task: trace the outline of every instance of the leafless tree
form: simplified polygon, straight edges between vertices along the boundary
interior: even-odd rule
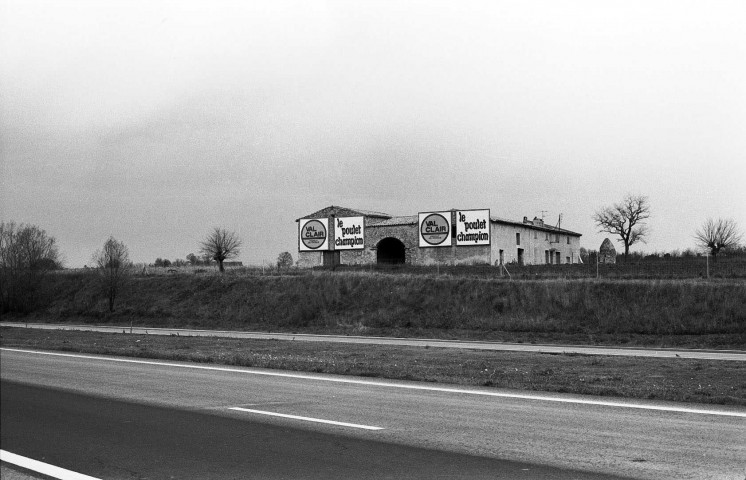
[[[13,222],[0,222],[0,312],[13,311],[26,312],[32,310],[42,284],[44,275],[50,270],[61,268],[61,260],[55,239],[36,226],[23,224],[17,225]]]
[[[592,216],[600,232],[618,235],[625,248],[624,254],[626,259],[629,254],[629,247],[638,242],[645,243],[646,237],[650,232],[645,222],[650,216],[650,207],[648,197],[641,195],[630,195],[625,196],[622,202],[599,210]]]
[[[218,261],[220,273],[224,272],[223,262],[227,259],[234,258],[239,255],[240,251],[241,241],[235,232],[231,232],[216,226],[211,233],[200,243],[200,252],[207,258]]]
[[[131,272],[132,268],[132,264],[129,258],[129,253],[128,249],[124,243],[115,239],[114,237],[109,237],[102,249],[93,254],[93,262],[97,267],[102,279],[102,285],[108,300],[110,313],[114,311],[115,300],[122,286]]]
[[[704,223],[700,229],[695,232],[695,238],[699,246],[703,248],[709,249],[714,261],[721,250],[731,248],[737,246],[742,239],[742,235],[735,221],[731,219],[720,219],[714,220],[711,218]]]

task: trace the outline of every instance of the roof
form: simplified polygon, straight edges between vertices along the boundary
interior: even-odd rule
[[[366,228],[379,227],[388,226],[411,225],[418,225],[418,218],[417,214],[412,216],[398,216],[383,220],[370,225],[366,225]]]
[[[390,219],[392,216],[384,213],[365,210],[346,208],[348,207],[334,206],[333,205],[310,214],[295,220],[314,218],[322,218],[332,216],[342,217],[361,216],[372,218]]]
[[[524,222],[505,219],[493,216],[490,216],[491,222],[518,226],[530,229],[554,233],[560,233],[573,236],[582,236],[582,234],[564,229],[542,223],[538,225],[531,222],[532,221]]]

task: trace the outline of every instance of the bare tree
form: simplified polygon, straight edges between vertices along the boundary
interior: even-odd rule
[[[26,312],[32,310],[37,300],[42,284],[44,275],[50,270],[61,268],[61,260],[55,239],[37,226],[0,222],[0,312],[13,311]]]
[[[731,248],[736,246],[740,243],[742,236],[735,221],[731,219],[720,219],[714,220],[710,217],[694,235],[699,246],[703,248],[709,249],[714,261],[721,250]]]
[[[240,251],[241,241],[235,233],[218,227],[215,227],[211,233],[200,243],[200,252],[207,258],[218,261],[220,273],[224,272],[223,262],[227,259],[234,258],[239,255]]]
[[[626,259],[629,254],[629,247],[638,242],[644,243],[649,232],[645,222],[650,216],[650,208],[648,197],[640,195],[630,195],[625,196],[622,202],[598,211],[593,215],[593,219],[599,228],[599,232],[603,232],[618,235],[625,248],[624,254]]]
[[[293,256],[288,252],[286,251],[279,254],[277,261],[277,266],[278,270],[284,268],[290,268],[293,264]]]
[[[97,251],[93,256],[93,262],[97,267],[102,279],[102,283],[104,291],[108,298],[109,308],[110,313],[114,311],[115,300],[120,289],[131,272],[132,267],[132,263],[130,262],[128,249],[123,242],[115,240],[112,236],[105,243],[102,250]]]

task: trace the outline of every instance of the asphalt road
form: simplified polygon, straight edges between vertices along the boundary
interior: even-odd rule
[[[602,474],[647,478],[743,479],[746,474],[746,408],[722,407],[546,394],[387,381],[194,364],[1,349],[1,433],[2,449],[101,478],[603,478]],[[346,425],[317,423],[308,419],[337,421]],[[266,413],[294,416],[280,418]]]
[[[746,361],[746,351],[726,350],[668,349],[642,348],[627,348],[596,346],[513,344],[509,343],[472,341],[355,336],[296,334],[208,330],[132,327],[132,333],[139,334],[197,336],[257,339],[262,339],[369,344],[465,349],[553,353],[574,353],[592,355],[601,355],[666,358],[681,358],[738,361]],[[113,332],[130,331],[130,327],[31,323],[0,322],[0,326],[24,328],[74,330],[104,332]]]

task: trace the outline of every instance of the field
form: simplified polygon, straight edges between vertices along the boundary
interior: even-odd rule
[[[90,323],[248,330],[483,339],[519,342],[597,344],[743,349],[746,344],[746,282],[737,279],[685,280],[552,279],[538,280],[512,280],[494,276],[398,271],[290,271],[284,274],[238,269],[223,275],[195,272],[160,275],[135,274],[117,296],[115,313],[110,313],[97,276],[88,270],[48,276],[38,307],[25,318],[35,321]],[[24,319],[7,315],[9,321]]]
[[[2,347],[42,349],[162,359],[347,375],[513,389],[718,404],[746,405],[746,367],[743,362],[675,359],[635,358],[570,354],[549,354],[463,350],[455,351],[442,348],[404,347],[268,340],[248,340],[217,338],[39,330],[20,328],[2,328]]]

